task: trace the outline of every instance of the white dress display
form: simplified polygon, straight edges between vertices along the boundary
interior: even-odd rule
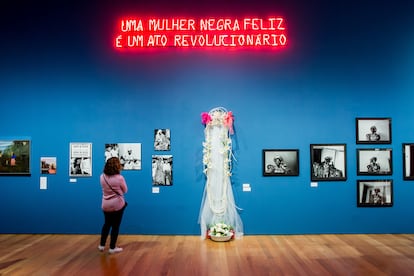
[[[206,176],[206,182],[201,205],[199,220],[201,231],[201,237],[206,239],[206,234],[210,226],[219,223],[224,223],[232,227],[236,238],[243,237],[243,225],[240,217],[238,213],[238,208],[235,203],[231,183],[231,178],[232,144],[231,135],[233,132],[233,114],[222,107],[217,107],[206,113],[202,113],[202,121],[205,126],[205,140],[203,143],[203,157],[204,173]]]

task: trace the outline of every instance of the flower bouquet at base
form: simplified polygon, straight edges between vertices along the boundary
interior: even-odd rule
[[[212,225],[211,225],[207,231],[207,238],[208,238],[214,241],[229,241],[230,239],[234,239],[234,230],[230,225],[223,223],[216,223]]]

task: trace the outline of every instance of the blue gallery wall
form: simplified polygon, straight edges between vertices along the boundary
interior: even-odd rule
[[[157,2],[151,4],[134,1],[101,2],[85,4],[70,2],[48,3],[44,1],[25,5],[7,3],[0,21],[1,34],[0,69],[1,116],[0,139],[28,138],[32,141],[31,158],[31,176],[1,176],[0,233],[99,233],[103,217],[100,208],[101,192],[98,180],[103,166],[104,143],[142,142],[142,170],[123,172],[129,186],[128,205],[121,232],[131,234],[199,234],[198,216],[205,179],[202,173],[202,145],[204,134],[200,114],[218,106],[224,106],[235,114],[234,154],[237,160],[233,165],[233,189],[246,234],[367,233],[414,233],[412,198],[414,191],[414,182],[402,180],[402,143],[414,142],[413,103],[414,56],[413,5],[373,1],[317,1],[311,6],[305,1],[261,1],[251,4],[247,1],[203,1],[197,4]],[[124,14],[144,14],[173,15],[235,16],[277,14],[286,17],[289,46],[281,51],[224,50],[169,50],[137,53],[120,53],[112,48],[112,36],[118,18]],[[377,146],[393,149],[393,175],[382,178],[393,179],[394,205],[388,208],[358,208],[356,202],[356,180],[377,178],[356,176],[356,149],[368,147],[355,144],[355,117],[392,117],[392,144]],[[321,182],[317,188],[310,187],[310,143],[345,143],[347,147],[347,181]],[[170,128],[172,138],[173,172],[173,186],[160,188],[160,194],[152,194],[151,177],[151,155],[160,153],[153,150],[153,131],[157,128]],[[262,148],[284,149],[299,149],[299,177],[262,177]],[[91,142],[93,146],[93,176],[69,182],[69,146],[70,142]],[[41,156],[57,156],[57,174],[48,176],[48,190],[39,190]],[[242,192],[242,183],[251,184],[252,192]]]

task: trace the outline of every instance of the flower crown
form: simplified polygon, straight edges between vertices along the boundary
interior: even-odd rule
[[[204,112],[201,114],[202,122],[205,126],[223,125],[226,126],[229,130],[230,134],[234,134],[233,126],[234,118],[232,111],[224,112],[226,111],[219,110],[215,110],[208,113]]]

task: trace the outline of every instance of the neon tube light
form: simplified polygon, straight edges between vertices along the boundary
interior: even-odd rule
[[[242,19],[224,18],[204,18],[200,19],[188,18],[125,18],[120,20],[118,31],[114,39],[114,47],[117,49],[138,49],[161,48],[231,48],[235,49],[242,48],[263,48],[278,49],[287,46],[287,38],[285,22],[284,18],[280,17],[256,18],[258,17],[247,17]]]

